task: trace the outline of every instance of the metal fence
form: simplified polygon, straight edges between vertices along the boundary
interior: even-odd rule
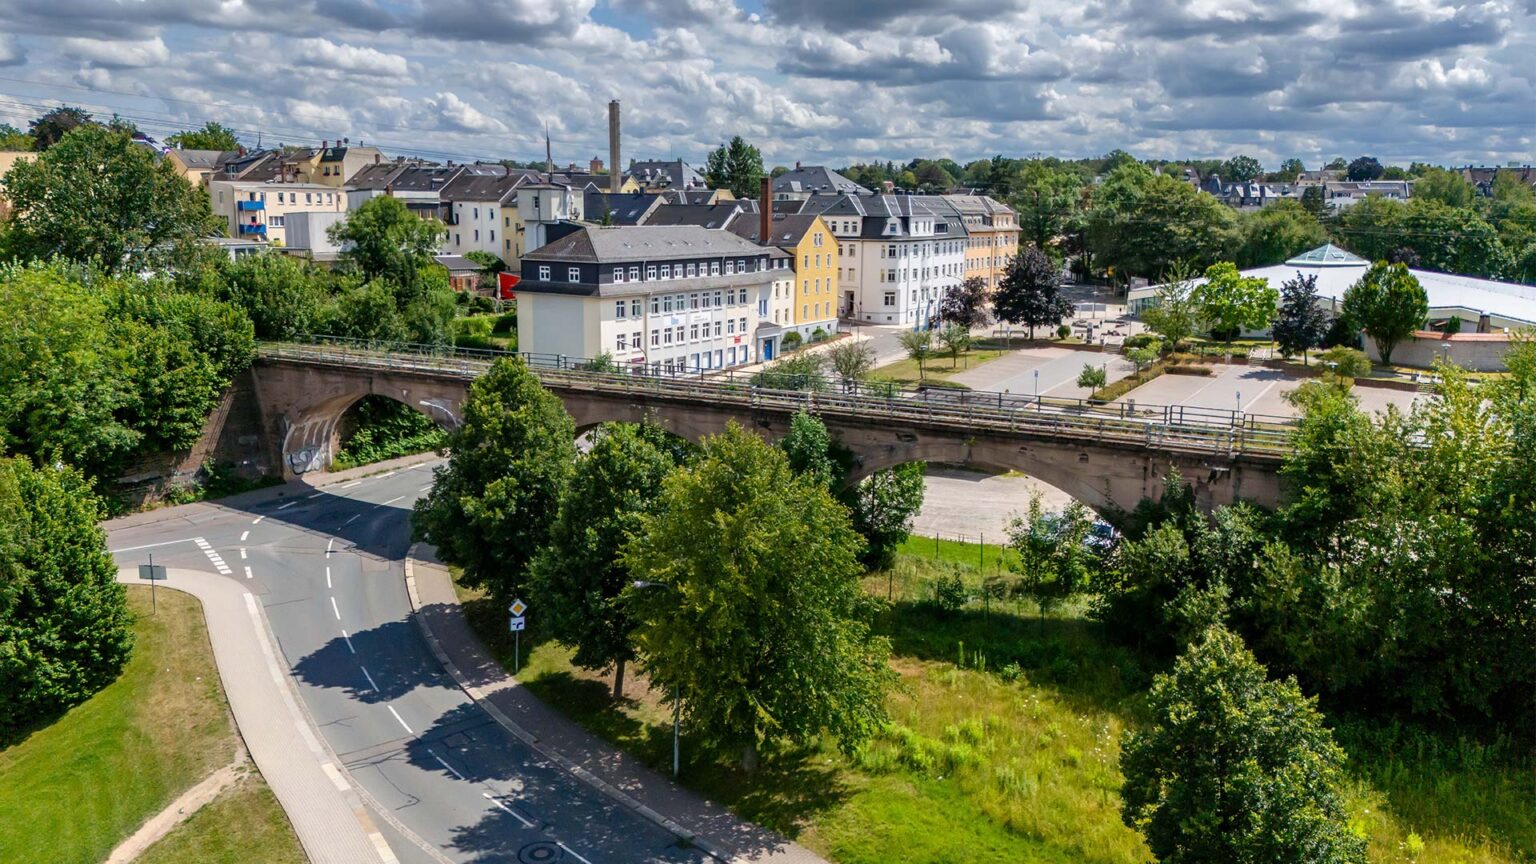
[[[984,431],[1020,432],[1053,437],[1072,437],[1186,452],[1273,455],[1289,452],[1292,421],[1288,418],[1172,406],[1096,404],[1084,400],[959,390],[908,390],[852,384],[831,389],[789,389],[763,385],[788,383],[755,373],[712,371],[668,374],[647,363],[631,367],[559,355],[380,342],[315,336],[302,343],[263,343],[261,356],[313,364],[476,377],[503,357],[519,357],[546,385],[564,390],[619,393],[686,402],[734,405],[756,409],[806,410],[823,416],[866,420],[875,418]]]

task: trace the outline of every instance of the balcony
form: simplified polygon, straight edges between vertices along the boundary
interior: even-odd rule
[[[242,235],[265,235],[267,230],[266,224],[239,224],[239,233]]]
[[[254,201],[248,200],[241,200],[236,202],[236,206],[237,211],[263,211],[265,207],[264,201],[258,200]]]

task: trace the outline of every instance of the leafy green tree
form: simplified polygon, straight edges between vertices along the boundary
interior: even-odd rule
[[[1194,299],[1195,284],[1192,268],[1185,262],[1174,262],[1163,278],[1162,284],[1158,286],[1155,301],[1142,311],[1140,317],[1149,329],[1160,336],[1172,351],[1177,351],[1181,344],[1194,335],[1198,322],[1199,309]]]
[[[1083,182],[1078,174],[1057,168],[1040,159],[1033,159],[1025,162],[1019,172],[1014,194],[1008,199],[1016,210],[1022,240],[1042,250],[1051,248],[1079,213]]]
[[[871,570],[887,570],[895,564],[897,550],[910,537],[913,520],[922,507],[925,493],[925,463],[912,462],[872,474],[852,487],[849,503],[855,529],[865,540],[865,550],[861,558],[862,565]]]
[[[1297,201],[1283,199],[1244,217],[1241,226],[1243,240],[1236,259],[1240,266],[1246,268],[1270,265],[1280,263],[1300,253],[1321,245],[1327,241],[1327,232],[1317,218]]]
[[[1407,211],[1407,205],[1402,201],[1381,196],[1370,196],[1342,210],[1334,221],[1333,229],[1342,244],[1358,255],[1372,261],[1386,259],[1392,251],[1404,245],[1401,225]]]
[[[45,151],[60,141],[70,132],[78,128],[90,126],[99,126],[89,113],[78,107],[60,106],[31,121],[28,130],[36,150]]]
[[[635,657],[631,635],[636,623],[621,595],[635,578],[620,560],[620,551],[639,525],[642,515],[654,512],[664,478],[676,465],[669,453],[653,444],[638,426],[606,423],[595,432],[590,449],[578,457],[568,485],[563,490],[547,544],[540,549],[529,565],[528,586],[550,633],[574,648],[573,662],[591,670],[614,668],[613,697],[622,697],[625,665]]]
[[[1158,351],[1156,347],[1149,345],[1126,349],[1125,354],[1126,358],[1133,363],[1134,374],[1138,375],[1155,361],[1158,355]]]
[[[947,192],[955,183],[955,177],[940,163],[928,160],[918,160],[912,170],[918,186],[924,190],[935,193]]]
[[[61,465],[36,467],[25,458],[0,458],[0,742],[8,741],[32,725],[84,700],[117,678],[132,649],[131,616],[98,520],[103,516],[89,482],[77,470]]]
[[[387,279],[400,286],[409,286],[416,283],[420,269],[432,264],[448,231],[440,220],[413,215],[400,199],[390,196],[377,196],[366,201],[339,223],[328,228],[329,239],[342,246],[341,261],[366,280]]]
[[[950,355],[952,362],[952,368],[957,365],[959,356],[969,350],[973,341],[968,329],[956,323],[949,323],[938,329],[937,338],[945,353]]]
[[[327,231],[332,241],[342,245],[340,272],[358,280],[342,292],[328,315],[334,332],[359,338],[402,339],[431,344],[448,344],[451,339],[450,323],[456,313],[454,296],[445,271],[434,259],[447,230],[439,220],[414,216],[400,200],[386,195],[370,199]]]
[[[1090,557],[1085,542],[1094,520],[1086,506],[1075,500],[1060,514],[1048,513],[1043,510],[1039,491],[1032,493],[1026,514],[1012,518],[1008,527],[1009,546],[1018,556],[1017,568],[1021,575],[1018,593],[1033,601],[1042,619],[1054,608],[1087,588],[1090,572]]]
[[[938,321],[960,325],[968,331],[973,328],[989,326],[992,322],[992,317],[987,308],[988,292],[985,280],[980,277],[973,276],[965,279],[959,284],[947,289],[939,302],[938,313]]]
[[[681,704],[689,730],[709,745],[741,747],[743,768],[754,771],[760,742],[781,737],[801,743],[827,732],[848,752],[885,724],[884,695],[896,676],[887,666],[888,642],[869,631],[868,602],[859,585],[861,540],[850,525],[847,512],[817,479],[794,474],[783,452],[733,424],[723,434],[706,439],[697,462],[668,476],[656,513],[644,516],[621,559],[632,574],[666,588],[636,589],[632,594],[640,623],[634,638],[651,685]]]
[[[1350,162],[1346,170],[1346,178],[1351,181],[1370,181],[1380,179],[1384,174],[1386,170],[1375,157],[1361,156]]]
[[[1275,313],[1279,298],[1278,292],[1262,277],[1243,277],[1232,262],[1220,262],[1207,269],[1204,282],[1195,287],[1191,299],[1201,320],[1211,328],[1212,332],[1229,341],[1245,329],[1256,330],[1266,327]]]
[[[765,175],[760,151],[738,135],[710,153],[707,159],[705,175],[710,187],[729,189],[736,198],[753,199],[759,195],[761,179]]]
[[[828,384],[825,373],[825,358],[818,354],[806,352],[781,358],[757,373],[753,378],[753,385],[767,389],[818,392],[826,391]]]
[[[1239,155],[1231,158],[1222,164],[1220,173],[1222,178],[1228,181],[1236,183],[1245,183],[1259,178],[1263,172],[1262,164],[1255,158],[1247,155]]]
[[[1085,363],[1076,381],[1078,387],[1092,391],[1100,390],[1107,385],[1107,374],[1103,366],[1099,366],[1089,363]]]
[[[1390,364],[1392,353],[1397,344],[1425,324],[1428,313],[1427,294],[1405,265],[1376,262],[1344,295],[1340,306],[1341,315],[1354,327],[1364,329],[1376,343],[1384,364]]]
[[[1419,176],[1413,187],[1413,199],[1432,200],[1456,208],[1472,207],[1477,191],[1464,179],[1460,173],[1436,167],[1430,167]]]
[[[7,195],[15,209],[8,242],[24,257],[42,260],[56,255],[78,262],[96,262],[109,274],[151,269],[176,252],[175,247],[194,243],[221,230],[219,220],[212,215],[206,193],[179,177],[169,164],[121,134],[90,123],[69,133],[32,161],[18,162],[4,177]]]
[[[1300,354],[1305,359],[1307,350],[1321,345],[1328,328],[1328,316],[1319,306],[1315,274],[1298,274],[1282,283],[1280,305],[1272,329],[1272,335],[1282,354],[1287,358]]]
[[[0,151],[30,151],[34,149],[35,141],[30,135],[19,130],[10,124],[0,123]]]
[[[167,137],[166,142],[170,146],[181,149],[228,151],[237,150],[240,146],[234,131],[215,121],[207,121],[201,129],[178,132]]]
[[[498,360],[486,374],[474,381],[462,409],[462,424],[450,433],[446,447],[450,457],[447,464],[435,470],[432,491],[417,502],[412,518],[415,535],[436,545],[445,559],[463,566],[466,585],[487,588],[498,601],[507,601],[526,585],[526,570],[535,553],[548,541],[561,496],[575,463],[574,423],[558,398],[544,389],[521,359],[507,358]]]
[[[317,332],[330,298],[325,275],[311,264],[293,256],[281,254],[244,255],[222,267],[218,287],[221,297],[244,310],[251,320],[258,338],[272,340],[289,340],[301,335]]]
[[[1073,304],[1060,292],[1060,268],[1037,246],[1025,246],[1010,262],[994,294],[994,308],[999,319],[1014,325],[1029,326],[1029,336],[1033,340],[1037,326],[1054,326],[1073,314]]]
[[[1309,185],[1303,189],[1300,199],[1301,207],[1320,221],[1328,215],[1328,206],[1325,199],[1322,185]]]
[[[790,467],[797,475],[807,476],[830,488],[840,482],[842,473],[833,456],[833,444],[831,436],[824,423],[818,418],[802,410],[798,412],[791,418],[790,429],[779,445],[788,458]]]
[[[1155,175],[1138,164],[1115,169],[1095,191],[1086,227],[1088,242],[1100,265],[1110,268],[1122,283],[1133,276],[1153,277],[1166,271],[1174,261],[1188,261],[1202,267],[1231,256],[1239,241],[1236,213],[1213,197],[1170,175]]]
[[[873,349],[867,341],[846,340],[833,346],[827,353],[830,364],[847,389],[867,377],[874,367],[876,358]]]
[[[1306,170],[1302,160],[1292,157],[1283,161],[1278,170],[1270,176],[1274,181],[1290,183],[1295,181]]]
[[[1496,230],[1473,209],[1448,207],[1438,201],[1414,198],[1408,204],[1396,226],[1400,244],[1412,250],[1419,256],[1417,266],[1434,271],[1501,279],[1511,267],[1512,261]]]
[[[907,330],[899,333],[898,340],[910,358],[918,363],[921,380],[925,375],[924,362],[933,353],[933,334],[931,330]]]
[[[1342,797],[1344,752],[1336,745],[1314,701],[1304,696],[1294,680],[1272,681],[1238,636],[1214,626],[1176,663],[1171,673],[1157,676],[1150,694],[1151,727],[1125,735],[1121,763],[1126,778],[1122,816],[1126,825],[1140,831],[1158,860],[1172,864],[1281,861],[1303,864],[1364,864],[1366,843],[1347,827]]]

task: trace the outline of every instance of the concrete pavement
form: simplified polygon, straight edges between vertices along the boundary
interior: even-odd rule
[[[459,685],[514,735],[643,818],[688,837],[694,845],[719,860],[784,864],[824,864],[823,859],[781,836],[736,817],[727,810],[684,789],[575,724],[531,695],[491,657],[465,619],[446,566],[436,559],[431,547],[414,546],[406,565],[408,592],[429,645]]]

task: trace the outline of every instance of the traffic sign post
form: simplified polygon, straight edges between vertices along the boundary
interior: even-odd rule
[[[157,614],[157,606],[156,583],[167,578],[164,565],[157,566],[153,564],[153,557],[150,553],[148,565],[139,565],[139,579],[151,581],[152,597],[152,614]]]
[[[525,613],[529,607],[520,599],[515,599],[509,607],[510,618],[509,623],[509,629],[514,635],[514,676],[520,671],[520,634],[525,629],[526,623]]]

